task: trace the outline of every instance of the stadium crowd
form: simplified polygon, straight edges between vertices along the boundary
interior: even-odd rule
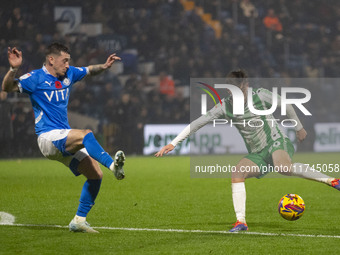
[[[74,88],[69,105],[70,110],[93,117],[100,120],[99,133],[103,133],[104,126],[115,123],[114,134],[109,142],[131,154],[141,154],[143,147],[143,125],[150,123],[189,123],[189,101],[184,92],[189,85],[191,77],[225,77],[226,73],[232,69],[241,67],[247,70],[250,77],[308,77],[338,77],[340,54],[340,5],[338,0],[298,0],[294,1],[284,0],[277,1],[269,0],[209,1],[199,0],[195,1],[196,6],[200,6],[221,22],[222,30],[220,38],[216,37],[213,29],[204,22],[195,10],[185,11],[179,0],[83,1],[78,0],[24,1],[6,2],[6,8],[0,8],[0,52],[0,76],[2,80],[8,69],[7,46],[16,46],[23,51],[24,62],[19,75],[41,67],[46,46],[53,41],[62,42],[71,49],[73,65],[82,66],[99,62],[106,58],[107,52],[96,45],[90,37],[80,33],[63,35],[58,31],[54,17],[54,6],[82,6],[82,23],[101,23],[103,27],[103,34],[112,34],[124,37],[126,42],[122,50],[117,52],[123,59],[125,80],[110,72],[97,78],[87,78]],[[5,100],[6,95],[1,94],[1,123],[9,123],[0,127],[1,140],[8,144],[12,143],[8,140],[24,136],[28,144],[35,136],[31,131],[34,125],[33,111],[21,102],[21,95],[15,95],[12,101]],[[1,150],[0,156],[9,156],[34,155],[35,151],[29,153],[24,147],[7,151]],[[331,120],[327,119],[322,106],[318,105],[313,109],[319,121],[332,121],[337,116],[330,116]],[[138,72],[138,64],[154,62],[154,70],[150,74]],[[127,49],[134,49],[137,53],[136,58],[124,57]],[[331,95],[340,95],[340,88],[336,88]],[[150,76],[159,76],[158,82],[151,81]]]

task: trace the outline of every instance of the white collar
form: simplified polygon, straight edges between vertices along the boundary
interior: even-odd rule
[[[51,75],[47,69],[45,65],[45,63],[42,68],[43,70],[46,74],[50,74]]]

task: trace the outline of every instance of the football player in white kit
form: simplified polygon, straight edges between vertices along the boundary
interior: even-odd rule
[[[246,197],[245,178],[255,177],[259,178],[267,173],[264,167],[271,166],[276,167],[281,174],[296,176],[321,182],[340,190],[340,186],[339,179],[333,178],[311,168],[308,165],[299,163],[292,163],[292,157],[294,153],[294,148],[291,142],[279,128],[276,121],[267,123],[266,119],[275,120],[272,115],[263,116],[252,114],[246,103],[244,115],[232,115],[232,97],[227,97],[222,100],[222,104],[218,104],[204,115],[193,121],[169,144],[163,147],[155,156],[160,157],[174,149],[176,145],[205,125],[212,122],[215,119],[222,119],[231,120],[235,123],[249,122],[254,123],[260,122],[264,125],[255,125],[251,126],[243,125],[235,125],[245,142],[249,154],[242,159],[236,166],[236,171],[232,173],[232,195],[234,208],[237,220],[230,232],[247,231],[248,227],[246,223]],[[270,109],[272,104],[272,93],[266,89],[260,88],[253,91],[253,104],[255,109],[263,110]],[[228,74],[229,83],[239,87],[244,94],[245,102],[247,101],[248,81],[246,73],[242,70],[235,70]],[[297,137],[300,142],[304,140],[307,134],[295,112],[293,105],[287,105],[287,115],[289,119],[293,119],[297,124],[295,128]],[[254,171],[244,171],[244,169],[251,169]]]

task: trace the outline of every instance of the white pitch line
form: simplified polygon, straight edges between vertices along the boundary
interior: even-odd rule
[[[205,233],[205,234],[209,233],[214,234],[243,235],[256,235],[263,236],[294,237],[298,237],[321,238],[331,238],[340,239],[340,236],[336,235],[319,235],[297,234],[292,234],[276,233],[254,232],[245,231],[237,233],[232,233],[228,231],[200,230],[173,229],[168,229],[146,228],[133,228],[113,227],[93,227],[96,229],[116,230],[127,231],[135,231],[158,232],[165,232],[188,233]],[[0,223],[0,225],[7,226],[13,226],[32,227],[36,227],[57,228],[68,228],[68,226],[54,225],[27,224],[12,224]]]

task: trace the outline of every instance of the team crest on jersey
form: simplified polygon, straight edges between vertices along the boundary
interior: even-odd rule
[[[65,78],[63,81],[63,83],[65,86],[69,86],[71,82],[69,78]]]
[[[60,81],[55,81],[55,88],[59,89],[62,88],[62,85]]]

